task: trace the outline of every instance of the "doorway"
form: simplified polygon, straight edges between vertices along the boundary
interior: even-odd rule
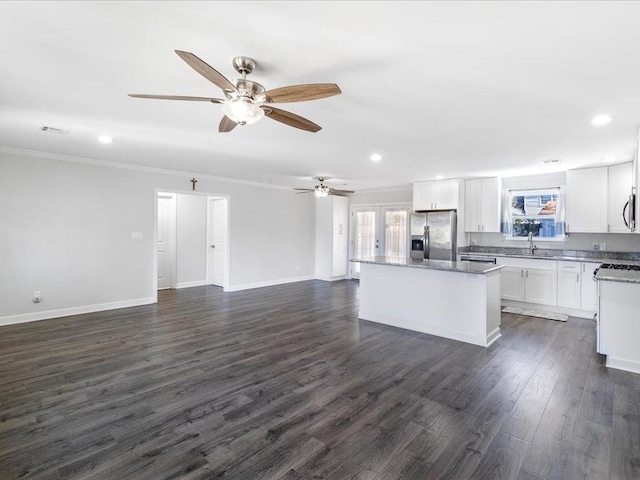
[[[156,191],[155,251],[154,260],[156,290],[177,289],[208,285],[216,285],[228,290],[229,268],[229,197],[189,191]]]
[[[410,244],[410,207],[384,206],[373,206],[369,207],[351,207],[351,222],[349,248],[350,258],[382,256],[409,257]],[[359,279],[360,264],[350,262],[350,274],[351,278]]]

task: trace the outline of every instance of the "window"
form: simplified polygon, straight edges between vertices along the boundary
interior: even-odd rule
[[[516,239],[521,238],[527,238],[530,232],[535,238],[551,240],[564,239],[565,235],[563,197],[563,190],[559,187],[548,189],[516,190],[510,190],[506,192],[505,210],[505,232],[508,238]]]

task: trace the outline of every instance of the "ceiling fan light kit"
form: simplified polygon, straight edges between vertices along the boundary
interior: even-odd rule
[[[327,178],[327,177],[313,177],[321,183],[312,188],[294,188],[297,192],[297,194],[304,193],[313,193],[318,198],[323,198],[329,195],[342,196],[346,196],[346,194],[355,193],[354,191],[346,190],[341,190],[332,188],[323,184]]]
[[[236,79],[232,82],[202,60],[190,52],[176,50],[177,54],[191,67],[222,90],[226,99],[203,97],[164,95],[128,94],[132,97],[154,99],[196,101],[207,101],[213,103],[221,104],[224,115],[219,125],[219,132],[229,132],[234,129],[236,125],[247,125],[255,123],[265,116],[282,123],[305,131],[316,132],[320,130],[320,126],[298,115],[264,104],[279,103],[287,103],[314,100],[340,94],[342,90],[335,84],[308,84],[287,86],[268,91],[260,84],[247,79],[246,75],[252,73],[256,66],[256,60],[243,56],[234,57],[232,63],[236,71],[242,75],[242,79]]]

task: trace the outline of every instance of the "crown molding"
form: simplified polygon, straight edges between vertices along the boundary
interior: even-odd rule
[[[122,169],[158,174],[182,177],[194,177],[196,176],[210,180],[236,184],[269,188],[289,190],[290,187],[246,180],[237,179],[193,172],[174,170],[124,163],[60,154],[4,146],[0,145],[0,153],[4,153],[28,157],[35,158],[84,164],[88,165]]]

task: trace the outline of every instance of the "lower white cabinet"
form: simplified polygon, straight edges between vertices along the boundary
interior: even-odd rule
[[[539,260],[503,257],[497,257],[497,264],[506,266],[501,270],[501,299],[506,300],[535,304],[561,307],[574,310],[573,314],[587,318],[587,312],[594,315],[598,309],[598,298],[597,283],[593,281],[593,272],[601,263],[546,260]]]
[[[519,301],[547,305],[557,305],[557,262],[546,260],[533,260],[501,257],[497,259],[497,263],[506,267],[501,270],[501,297],[506,300]]]
[[[557,305],[557,275],[555,270],[551,270],[535,268],[527,268],[525,274],[525,302],[547,305]]]
[[[601,264],[599,263],[581,262],[581,309],[585,311],[596,313],[598,310],[598,294],[597,283],[593,278],[593,271]]]
[[[563,307],[581,309],[581,263],[576,262],[558,261],[558,292],[557,305]]]

